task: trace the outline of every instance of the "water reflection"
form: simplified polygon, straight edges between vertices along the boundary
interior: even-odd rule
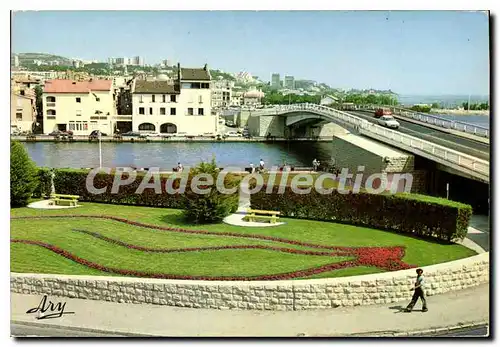
[[[164,169],[170,169],[176,166],[178,162],[182,162],[184,166],[192,166],[202,161],[210,161],[214,156],[219,166],[224,167],[232,166],[241,167],[248,167],[251,162],[257,166],[260,159],[264,160],[267,166],[287,164],[295,166],[311,166],[314,158],[323,161],[330,160],[332,142],[250,143],[224,143],[216,142],[214,143],[102,143],[103,166],[108,167],[121,166],[158,167]],[[98,145],[94,143],[24,143],[30,156],[38,166],[64,168],[99,167],[99,158]]]

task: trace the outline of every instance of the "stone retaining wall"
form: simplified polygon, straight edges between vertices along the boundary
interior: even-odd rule
[[[415,269],[351,277],[309,280],[237,282],[221,281],[193,281],[91,276],[75,276],[11,273],[11,291],[17,293],[34,294],[129,303],[148,303],[173,306],[201,308],[263,310],[291,310],[324,309],[338,307],[390,303],[409,300],[412,294],[411,290],[415,277]],[[457,261],[430,266],[423,267],[427,285],[426,291],[429,296],[474,286],[489,282],[489,253],[485,253]]]

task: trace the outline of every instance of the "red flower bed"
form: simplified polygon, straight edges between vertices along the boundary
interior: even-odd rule
[[[36,245],[50,250],[82,265],[105,272],[129,276],[174,279],[209,280],[280,280],[306,277],[316,274],[343,268],[361,266],[374,266],[388,271],[392,271],[412,268],[416,266],[407,264],[402,261],[404,254],[404,247],[344,247],[320,245],[264,235],[252,234],[242,234],[227,232],[222,233],[197,230],[190,230],[150,225],[112,216],[96,215],[55,215],[51,216],[31,217],[15,217],[11,219],[65,218],[69,217],[78,218],[101,218],[113,220],[136,226],[159,230],[187,233],[269,240],[282,243],[321,249],[328,249],[333,251],[311,251],[260,245],[238,245],[182,248],[152,248],[131,244],[93,232],[77,229],[72,230],[81,232],[113,244],[140,251],[165,253],[203,251],[214,251],[228,249],[262,249],[295,254],[321,256],[353,256],[354,260],[338,262],[302,270],[279,274],[252,276],[195,276],[145,272],[107,267],[76,256],[56,246],[37,241],[28,240],[10,239],[13,242]]]

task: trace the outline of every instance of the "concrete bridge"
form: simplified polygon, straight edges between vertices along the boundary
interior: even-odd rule
[[[459,145],[450,140],[443,140],[438,137],[422,137],[417,131],[412,134],[386,128],[373,123],[369,117],[331,108],[326,106],[314,104],[294,104],[292,105],[283,105],[251,111],[250,117],[268,118],[265,116],[278,116],[285,119],[278,126],[287,127],[306,122],[315,122],[334,123],[345,129],[376,141],[430,160],[437,163],[446,171],[489,184],[489,143],[480,148],[472,148],[469,142]]]

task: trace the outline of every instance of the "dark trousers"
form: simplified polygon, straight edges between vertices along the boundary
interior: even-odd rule
[[[420,297],[421,301],[422,299],[422,308],[423,310],[427,309],[426,299],[425,298],[424,291],[420,288],[416,288],[414,291],[414,293],[411,301],[407,307],[408,311],[409,310],[413,309],[414,306]]]

